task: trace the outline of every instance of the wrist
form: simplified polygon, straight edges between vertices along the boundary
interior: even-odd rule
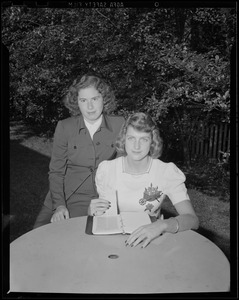
[[[167,232],[174,233],[174,234],[178,232],[180,228],[179,222],[177,218],[176,217],[172,217],[166,220],[165,221],[167,225],[165,232]]]
[[[67,206],[61,205],[57,207],[56,210],[63,208],[67,208],[65,207]]]

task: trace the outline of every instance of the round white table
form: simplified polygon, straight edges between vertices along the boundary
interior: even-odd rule
[[[218,247],[206,238],[191,230],[174,234],[167,233],[151,242],[149,246],[143,249],[139,247],[125,247],[126,235],[94,236],[85,233],[86,217],[79,217],[43,226],[27,233],[17,239],[10,244],[10,292],[35,292],[58,293],[168,293],[191,292],[218,292],[230,290],[230,266],[226,257]]]

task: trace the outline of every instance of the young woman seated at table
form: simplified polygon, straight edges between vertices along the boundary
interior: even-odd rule
[[[90,200],[98,196],[95,186],[95,172],[100,162],[109,159],[114,159],[117,155],[115,147],[115,141],[125,120],[122,116],[110,116],[104,111],[115,106],[115,96],[111,86],[98,76],[86,74],[75,79],[64,98],[64,104],[72,116],[58,122],[56,127],[50,164],[49,173],[49,190],[47,194],[43,205],[34,225],[34,229],[51,222],[56,222],[67,219],[87,215],[88,208]]]
[[[199,220],[194,210],[185,186],[185,176],[181,170],[172,162],[166,163],[158,159],[162,153],[163,142],[158,129],[149,115],[139,112],[131,115],[126,121],[122,128],[116,141],[116,149],[121,156],[113,160],[101,162],[96,173],[96,180],[97,190],[99,195],[99,199],[92,199],[88,210],[88,214],[98,216],[103,214],[109,207],[111,201],[105,200],[107,191],[114,189],[118,191],[118,203],[120,211],[145,211],[152,216],[157,216],[157,220],[149,225],[142,226],[133,232],[126,241],[126,245],[135,246],[139,244],[145,247],[155,238],[166,232],[173,233],[193,229],[198,229],[199,225]],[[163,200],[166,196],[170,199],[179,216],[167,219],[160,218],[160,211]]]

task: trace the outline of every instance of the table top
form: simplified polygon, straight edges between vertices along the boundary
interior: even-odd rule
[[[125,246],[126,235],[120,235],[97,236],[85,234],[86,217],[78,217],[42,226],[23,235],[10,244],[10,292],[35,292],[58,293],[167,293],[190,292],[218,292],[230,290],[230,265],[225,255],[216,245],[206,238],[191,230],[174,234],[167,233],[151,242],[149,246],[143,249],[139,247],[134,248]]]

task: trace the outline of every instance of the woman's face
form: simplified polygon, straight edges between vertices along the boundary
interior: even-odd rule
[[[78,94],[78,105],[81,112],[83,116],[88,122],[93,124],[101,115],[103,110],[103,99],[102,95],[98,92],[94,86],[91,86],[86,88],[80,89],[80,90]]]
[[[151,133],[143,132],[135,130],[131,125],[130,125],[127,130],[125,140],[125,149],[127,154],[129,158],[135,161],[139,161],[144,159],[144,158],[148,156],[150,149],[152,139],[151,137]]]

